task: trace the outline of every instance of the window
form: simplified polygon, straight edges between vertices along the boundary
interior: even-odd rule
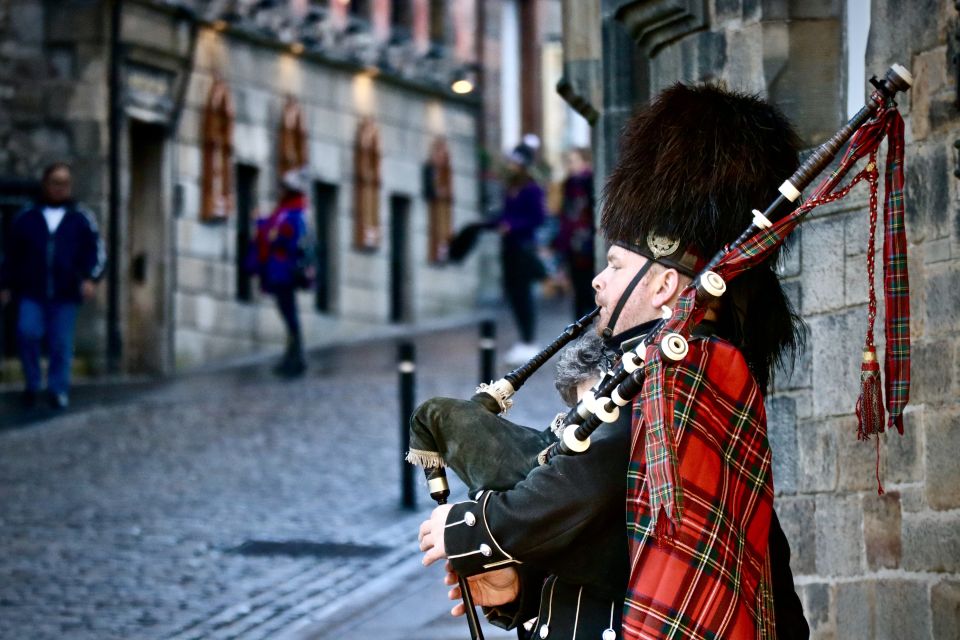
[[[279,135],[277,176],[281,179],[286,172],[295,169],[300,169],[306,166],[308,161],[308,140],[303,113],[299,104],[293,96],[289,96],[283,109]]]
[[[232,159],[233,152],[232,137],[234,114],[232,102],[227,84],[222,79],[216,79],[212,85],[204,111],[202,125],[201,138],[203,142],[202,155],[202,200],[201,219],[205,221],[223,220],[234,211],[234,195],[232,185],[233,164]]]
[[[449,241],[452,235],[452,175],[449,151],[446,141],[441,137],[434,140],[426,167],[425,182],[429,221],[429,235],[428,258],[431,263],[441,263],[447,260]]]
[[[354,203],[354,246],[362,250],[374,250],[380,247],[381,233],[379,211],[380,181],[380,160],[381,154],[378,128],[372,118],[367,117],[362,120],[358,128],[355,144]]]

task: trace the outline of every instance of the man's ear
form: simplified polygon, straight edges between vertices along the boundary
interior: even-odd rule
[[[655,288],[654,294],[651,299],[651,305],[658,309],[664,305],[670,305],[680,289],[680,281],[679,274],[674,268],[666,268],[656,275]]]

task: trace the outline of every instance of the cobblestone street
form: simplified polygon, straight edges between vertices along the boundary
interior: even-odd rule
[[[11,639],[71,638],[76,640],[225,638],[463,638],[468,634],[463,620],[450,620],[439,573],[420,570],[415,527],[432,506],[417,472],[418,511],[399,509],[400,442],[394,341],[383,341],[313,353],[307,377],[289,383],[272,377],[267,363],[182,378],[22,428],[0,432],[0,638]],[[469,397],[478,376],[477,331],[474,326],[417,337],[417,402],[434,395]],[[512,420],[544,426],[558,406],[549,366],[523,390]],[[557,310],[540,324],[542,340],[554,337],[567,321]],[[505,316],[500,323],[500,353],[510,344],[512,325]],[[491,628],[488,637],[512,637]]]

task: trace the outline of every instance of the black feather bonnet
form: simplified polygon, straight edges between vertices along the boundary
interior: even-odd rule
[[[796,170],[801,142],[788,121],[778,109],[754,96],[735,93],[713,85],[688,86],[676,83],[630,119],[622,135],[621,157],[606,182],[600,227],[611,243],[618,244],[692,276],[727,243],[737,238],[752,222],[752,209],[764,210],[778,194],[778,187]],[[717,321],[717,333],[741,349],[762,390],[766,387],[775,365],[795,357],[804,340],[804,325],[794,312],[774,271],[774,258],[730,281]]]
[[[679,246],[708,260],[727,242],[736,238],[752,220],[751,209],[763,209],[777,196],[777,189],[797,168],[800,140],[781,111],[756,97],[732,92],[713,85],[690,86],[677,83],[663,92],[646,108],[633,115],[622,133],[621,158],[606,182],[600,227],[610,242],[644,245],[651,234],[679,242]]]

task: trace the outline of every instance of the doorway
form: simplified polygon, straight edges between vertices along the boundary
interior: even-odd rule
[[[411,205],[411,197],[400,195],[391,195],[390,200],[390,261],[389,265],[390,273],[390,321],[394,323],[410,322],[412,318],[411,290],[409,262],[409,217]]]
[[[236,235],[237,248],[235,261],[236,277],[236,299],[243,302],[250,302],[253,298],[252,273],[248,270],[246,262],[252,238],[252,229],[251,225],[255,222],[258,198],[257,190],[259,170],[256,166],[244,164],[237,164],[236,169],[237,208]]]
[[[332,184],[315,181],[313,191],[313,204],[315,215],[316,240],[314,244],[316,267],[315,309],[321,313],[330,313],[334,310],[336,273],[336,239],[337,187]]]
[[[128,303],[126,329],[126,367],[129,372],[159,375],[166,372],[169,346],[166,297],[167,229],[163,187],[166,129],[162,126],[147,124],[132,119],[129,131],[129,172],[130,178],[127,212],[128,227],[127,262]]]

